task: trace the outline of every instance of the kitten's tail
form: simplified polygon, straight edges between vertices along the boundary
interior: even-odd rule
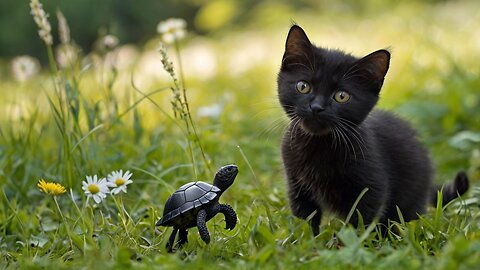
[[[443,200],[443,206],[452,200],[466,193],[469,187],[469,181],[467,176],[465,172],[459,171],[455,177],[454,181],[450,183],[433,187],[432,191],[431,202],[433,206],[437,206],[437,192],[442,190]]]

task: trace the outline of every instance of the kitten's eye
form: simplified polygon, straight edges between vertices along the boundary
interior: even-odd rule
[[[339,102],[340,103],[344,103],[346,102],[350,99],[350,95],[345,91],[337,91],[334,96],[335,101]]]
[[[301,80],[297,82],[296,87],[297,91],[303,94],[307,94],[311,92],[311,87],[309,83]]]

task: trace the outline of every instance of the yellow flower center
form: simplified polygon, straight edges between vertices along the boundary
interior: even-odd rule
[[[88,185],[88,189],[87,187],[88,191],[92,194],[95,194],[99,192],[100,191],[100,187],[99,189],[98,185],[94,184],[92,184]]]
[[[125,184],[125,180],[121,178],[117,178],[119,179],[116,179],[115,183],[117,186],[121,186]]]

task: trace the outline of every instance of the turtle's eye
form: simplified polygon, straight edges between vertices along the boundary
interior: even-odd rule
[[[301,93],[303,94],[307,94],[311,92],[311,87],[309,83],[305,81],[301,80],[296,83],[296,90]]]
[[[350,94],[348,92],[344,91],[337,91],[334,95],[334,99],[339,103],[343,103],[347,102],[350,98]]]
[[[221,170],[223,174],[231,174],[237,171],[237,166],[232,164],[233,165],[228,165],[223,167]]]

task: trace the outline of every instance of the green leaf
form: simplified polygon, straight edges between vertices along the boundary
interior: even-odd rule
[[[480,133],[471,131],[461,131],[456,134],[449,140],[449,144],[453,147],[463,150],[471,149],[474,144],[476,144],[480,143]]]

